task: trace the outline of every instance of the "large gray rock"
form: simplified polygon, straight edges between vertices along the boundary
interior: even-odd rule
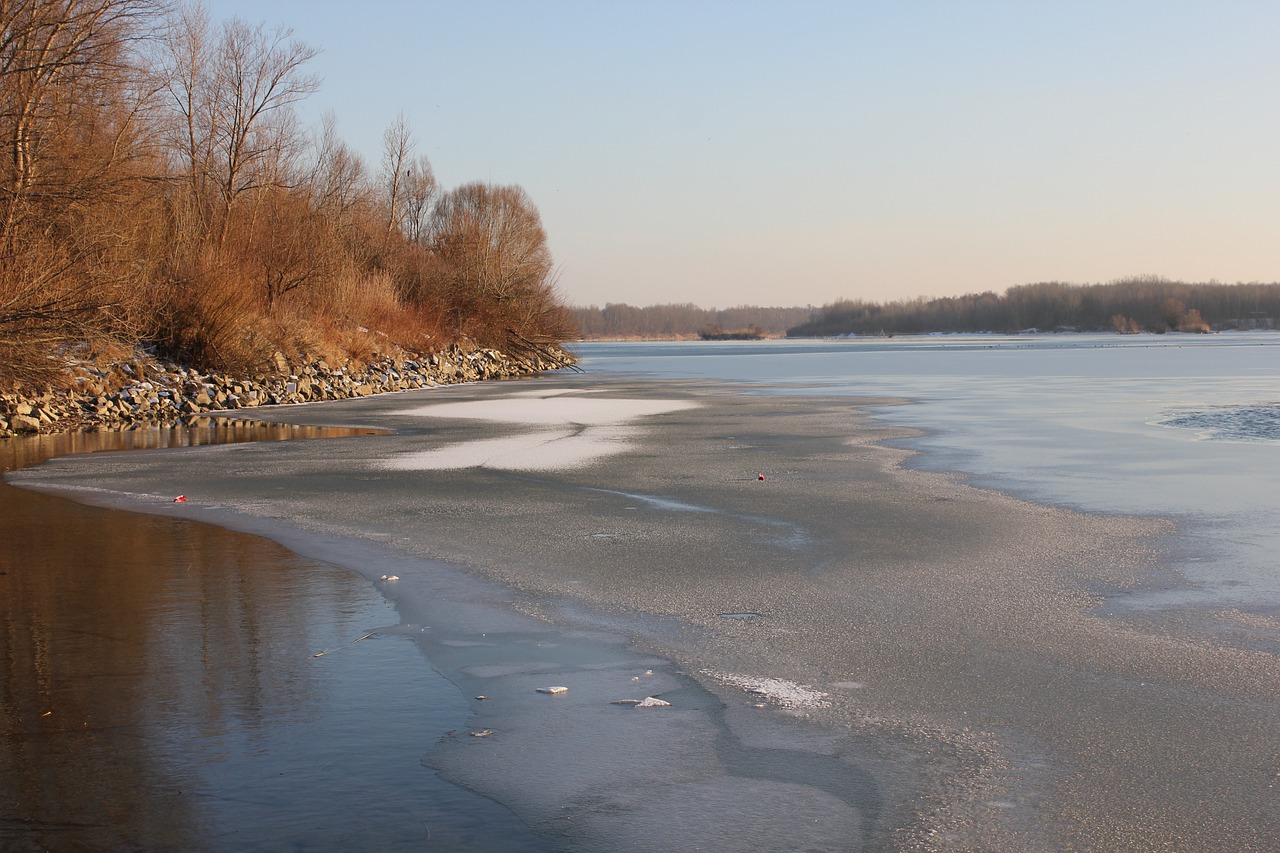
[[[39,420],[30,416],[29,414],[13,414],[10,419],[10,427],[17,432],[38,432],[41,425]]]

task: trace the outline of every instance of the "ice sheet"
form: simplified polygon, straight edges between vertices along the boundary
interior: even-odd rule
[[[383,463],[389,470],[444,470],[477,467],[511,471],[541,471],[569,469],[584,466],[605,457],[627,451],[640,429],[632,421],[694,407],[691,401],[584,397],[555,393],[536,396],[523,392],[495,399],[443,403],[406,410],[397,414],[428,418],[455,418],[534,426],[521,434],[463,442],[398,456]]]
[[[664,399],[635,399],[574,396],[561,394],[531,397],[520,393],[493,399],[441,403],[405,410],[396,414],[420,417],[474,419],[505,423],[556,425],[607,425],[618,424],[643,417],[663,414],[690,408],[697,405],[689,401]]]
[[[1206,597],[1255,603],[1280,600],[1280,579],[1274,557],[1280,547],[1280,469],[1274,464],[1280,435],[1277,401],[1280,378],[1280,334],[1272,331],[1197,335],[1130,335],[932,336],[823,341],[769,341],[723,347],[691,344],[579,344],[580,356],[593,372],[721,380],[755,384],[768,395],[824,393],[909,398],[914,405],[878,409],[885,421],[923,429],[927,434],[906,444],[925,453],[910,463],[924,469],[963,472],[974,483],[1042,502],[1092,512],[1161,515],[1180,520],[1184,533],[1174,560]],[[1182,593],[1146,596],[1149,603],[1183,602]]]

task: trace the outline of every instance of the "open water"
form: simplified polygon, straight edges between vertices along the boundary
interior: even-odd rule
[[[274,542],[189,520],[88,506],[0,483],[0,851],[194,850],[363,850],[538,851],[550,848],[499,804],[443,780],[421,760],[437,739],[465,722],[469,706],[455,686],[432,669],[402,629],[395,609],[364,579],[347,569],[300,557]],[[330,437],[368,431],[259,424],[230,427],[43,436],[0,443],[0,472],[69,453],[200,444]]]

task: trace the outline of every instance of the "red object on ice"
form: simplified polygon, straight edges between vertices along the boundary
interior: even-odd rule
[[[173,502],[178,503],[184,503],[188,501],[185,495],[179,495],[173,499]]]
[[[758,474],[758,480],[761,481],[765,480],[765,476],[762,474]]]

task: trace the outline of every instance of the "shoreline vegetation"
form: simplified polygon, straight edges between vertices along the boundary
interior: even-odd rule
[[[762,340],[765,336],[763,331],[753,326],[745,329],[733,330],[726,330],[716,327],[705,328],[699,331],[699,339],[712,341],[727,340]]]
[[[475,352],[552,347],[572,336],[573,324],[556,290],[556,271],[538,209],[523,188],[476,182],[442,189],[403,114],[385,130],[380,161],[370,165],[341,139],[332,113],[313,128],[302,128],[298,106],[321,86],[307,66],[318,51],[283,28],[212,18],[202,5],[151,0],[21,0],[1,6],[0,131],[7,153],[0,161],[0,391],[44,397],[76,379],[82,365],[115,361],[119,370],[138,363],[135,352],[198,374],[243,377],[288,373],[274,368],[278,353],[290,364],[372,365],[401,349],[418,362],[458,345]]]
[[[707,339],[704,330],[753,330],[763,338],[873,336],[942,333],[1113,332],[1123,334],[1181,332],[1203,333],[1239,329],[1276,329],[1280,316],[1280,283],[1184,283],[1153,276],[1136,276],[1102,284],[1038,283],[1012,287],[1000,294],[990,291],[959,296],[879,302],[846,299],[825,305],[784,308],[741,305],[726,309],[705,309],[693,304],[663,304],[639,307],[618,303],[569,309],[584,340],[664,340]]]

